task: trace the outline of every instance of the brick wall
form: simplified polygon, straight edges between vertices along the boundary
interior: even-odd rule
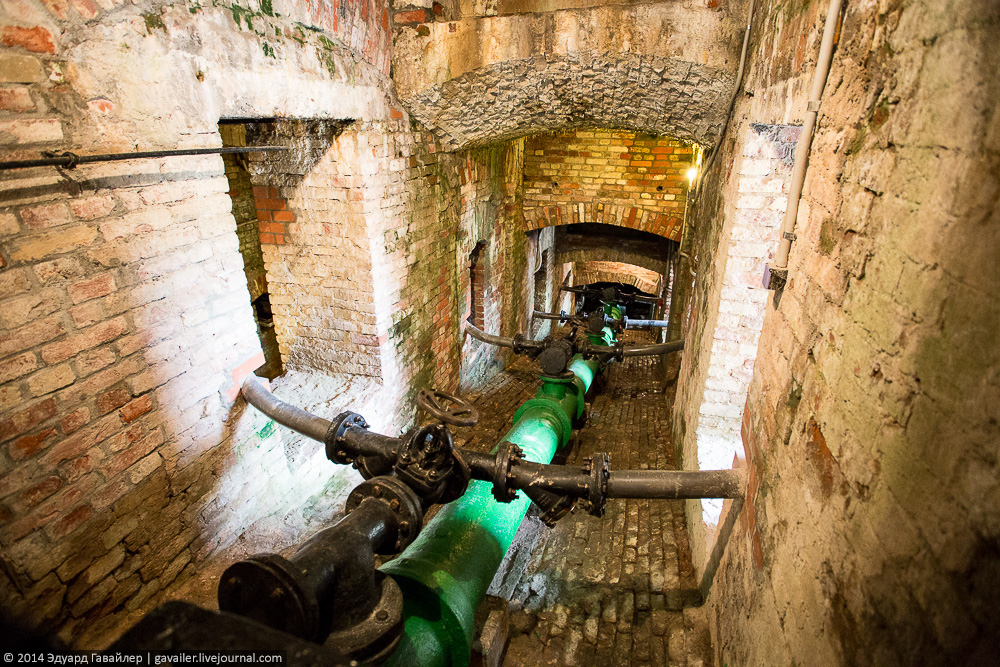
[[[534,136],[527,141],[524,173],[525,187],[524,216],[529,229],[552,225],[594,222],[622,226],[661,235],[675,241],[679,240],[688,184],[687,172],[692,164],[692,147],[679,141],[632,132],[604,130],[579,130],[557,134]]]
[[[748,665],[791,664],[806,655],[811,665],[989,663],[999,648],[989,611],[997,593],[994,545],[997,539],[996,405],[998,348],[993,331],[1000,307],[991,285],[997,284],[997,146],[997,106],[974,101],[998,99],[997,54],[993,44],[1000,19],[995,7],[956,12],[909,3],[886,6],[850,3],[846,8],[813,143],[791,258],[788,289],[769,296],[742,428],[751,479],[748,501],[723,559],[709,599],[718,663]],[[739,98],[730,132],[693,214],[698,280],[685,338],[690,341],[678,387],[694,384],[712,309],[708,295],[724,274],[719,242],[736,201],[742,151],[751,123],[798,124],[803,118],[826,6],[815,3],[797,8],[765,1],[755,20],[746,86],[754,96]],[[693,404],[678,392],[678,417]]]
[[[761,284],[765,263],[773,258],[785,209],[795,146],[800,130],[798,126],[764,125],[754,123],[746,128],[739,157],[734,166],[735,201],[726,208],[730,218],[712,265],[716,272],[711,293],[706,293],[705,301],[716,305],[717,312],[706,319],[706,330],[702,342],[699,381],[684,389],[691,397],[686,406],[688,428],[682,448],[686,460],[699,469],[722,469],[731,467],[735,458],[743,456],[740,428],[746,396],[756,357],[758,340],[769,294]],[[704,499],[701,520],[691,517],[699,558],[704,558],[720,516],[723,502],[719,499]]]
[[[219,155],[85,165],[64,173],[45,167],[6,174],[0,188],[0,513],[2,611],[86,647],[104,644],[133,613],[147,609],[245,536],[273,535],[259,550],[279,550],[302,538],[295,531],[314,499],[349,481],[311,445],[235,401],[242,378],[262,363],[224,161]],[[0,138],[6,159],[37,156],[39,150],[71,150],[86,154],[145,149],[219,146],[219,118],[336,116],[361,119],[361,139],[347,135],[335,148],[344,165],[324,165],[324,178],[365,179],[393,160],[400,190],[410,177],[414,186],[390,204],[404,210],[423,200],[425,177],[398,155],[409,141],[433,153],[402,117],[389,93],[387,17],[374,2],[341,2],[338,12],[307,18],[327,5],[275,4],[275,16],[236,7],[60,5],[5,4],[4,48],[0,52]],[[281,397],[330,417],[346,407],[362,411],[383,431],[410,418],[398,410],[410,380],[404,376],[387,401],[377,377],[326,375],[303,364],[274,388]],[[308,224],[318,197],[275,180],[255,192],[271,224],[281,224],[286,245],[268,244],[272,266],[290,266],[279,248],[325,238]],[[344,225],[357,225],[357,257],[370,256],[384,236],[387,184],[367,186],[361,200],[337,201]],[[338,289],[303,269],[301,281],[337,299]],[[414,240],[437,238],[450,221],[434,217]],[[364,286],[351,267],[345,276],[360,293],[381,294],[371,280]],[[384,345],[376,340],[373,356],[385,376]],[[416,291],[403,273],[395,289]],[[455,356],[440,365],[455,374]],[[455,318],[439,325],[454,332]],[[322,28],[304,32],[296,22]]]

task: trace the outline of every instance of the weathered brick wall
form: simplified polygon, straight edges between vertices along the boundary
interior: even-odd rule
[[[710,598],[719,664],[790,665],[808,655],[809,665],[880,664],[989,664],[999,649],[990,610],[996,597],[997,487],[997,338],[991,334],[1000,320],[996,255],[1000,226],[996,198],[1000,160],[996,34],[1000,13],[989,3],[944,7],[904,1],[890,6],[848,2],[821,110],[790,260],[788,289],[769,298],[744,417],[743,436],[751,477],[748,502],[722,562]],[[740,98],[727,141],[694,212],[698,277],[680,386],[685,388],[708,361],[698,351],[708,333],[709,294],[722,277],[722,265],[713,263],[724,227],[731,223],[744,138],[750,123],[801,123],[826,3],[795,7],[765,1],[756,17],[746,86],[754,96]],[[678,395],[678,416],[692,404]]]
[[[690,355],[689,379],[678,391],[684,398],[685,441],[678,444],[690,469],[729,469],[737,455],[742,456],[740,426],[769,293],[761,283],[765,263],[773,258],[785,209],[795,146],[800,130],[797,126],[749,124],[740,135],[741,146],[734,166],[725,213],[729,217],[712,260],[713,274],[703,277],[704,301],[710,308],[699,308],[706,316],[696,355]],[[701,567],[705,564],[722,508],[721,499],[704,499],[699,517],[693,504],[689,505],[695,558]]]
[[[255,524],[280,524],[328,487],[336,471],[313,446],[304,445],[235,400],[242,377],[262,363],[222,157],[208,156],[85,165],[62,173],[50,168],[5,173],[0,185],[0,532],[3,612],[92,646],[133,612],[146,608]],[[5,159],[37,156],[38,151],[72,149],[82,154],[220,145],[219,118],[339,116],[408,133],[389,93],[387,15],[375,2],[340,3],[338,13],[312,17],[304,4],[275,2],[273,9],[150,4],[109,8],[85,2],[4,5],[0,134]],[[403,419],[371,380],[328,382],[321,376],[291,375],[277,388],[281,396],[330,416],[346,406],[364,410],[381,429]],[[291,226],[286,236],[296,242],[300,231]],[[297,538],[286,534],[278,549]],[[320,28],[303,32],[299,23]]]
[[[477,242],[484,241],[486,295],[483,322],[486,331],[508,336],[526,331],[528,310],[531,306],[533,286],[530,269],[537,260],[528,251],[529,245],[520,215],[522,193],[521,178],[524,155],[524,141],[515,141],[505,146],[469,151],[463,178],[460,230],[463,238],[458,247],[458,257],[464,270],[459,272],[459,291],[467,295],[469,287],[468,257]],[[502,350],[465,336],[458,339],[461,347],[461,389],[466,392],[476,390],[510,359],[509,350]],[[467,301],[459,313],[459,321],[464,321],[468,314]]]
[[[525,187],[524,216],[529,228],[560,224],[596,222],[627,227],[660,235],[675,241],[680,239],[688,183],[687,172],[692,164],[692,147],[679,141],[631,132],[605,130],[578,130],[562,133],[533,136],[527,140],[524,175]]]

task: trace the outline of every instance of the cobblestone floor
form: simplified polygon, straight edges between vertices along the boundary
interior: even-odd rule
[[[700,667],[712,665],[707,616],[699,609],[685,606],[696,586],[681,501],[609,500],[605,517],[597,518],[578,510],[550,529],[526,522],[527,533],[504,591],[511,599],[511,637],[504,667],[540,665],[620,666],[661,665]],[[610,365],[589,406],[589,417],[568,451],[567,464],[577,464],[596,451],[609,451],[612,468],[675,468],[669,447],[671,393],[662,393],[662,375],[659,358],[635,358]],[[480,424],[455,435],[468,446],[489,450],[506,431],[516,408],[538,389],[537,371],[532,363],[522,359],[487,385],[478,396],[471,396],[482,410]]]

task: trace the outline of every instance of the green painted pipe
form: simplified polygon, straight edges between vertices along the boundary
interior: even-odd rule
[[[397,558],[380,568],[400,585],[404,598],[405,630],[399,646],[386,664],[398,667],[463,667],[469,663],[473,638],[475,610],[483,598],[528,508],[530,500],[521,492],[511,503],[499,503],[493,498],[490,482],[474,480],[461,498],[443,507],[408,548]],[[549,464],[558,448],[570,439],[572,420],[582,415],[585,395],[599,370],[599,363],[576,355],[568,366],[575,376],[571,380],[559,381],[545,380],[534,398],[522,405],[515,415],[513,426],[502,439],[520,445],[527,460]]]

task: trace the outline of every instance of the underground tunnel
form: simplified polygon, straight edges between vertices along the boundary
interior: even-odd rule
[[[0,635],[6,663],[174,655],[200,651],[256,664],[793,666],[998,664],[994,602],[1000,594],[1000,298],[1000,78],[1000,7],[994,1],[524,0],[3,0],[0,12]]]

